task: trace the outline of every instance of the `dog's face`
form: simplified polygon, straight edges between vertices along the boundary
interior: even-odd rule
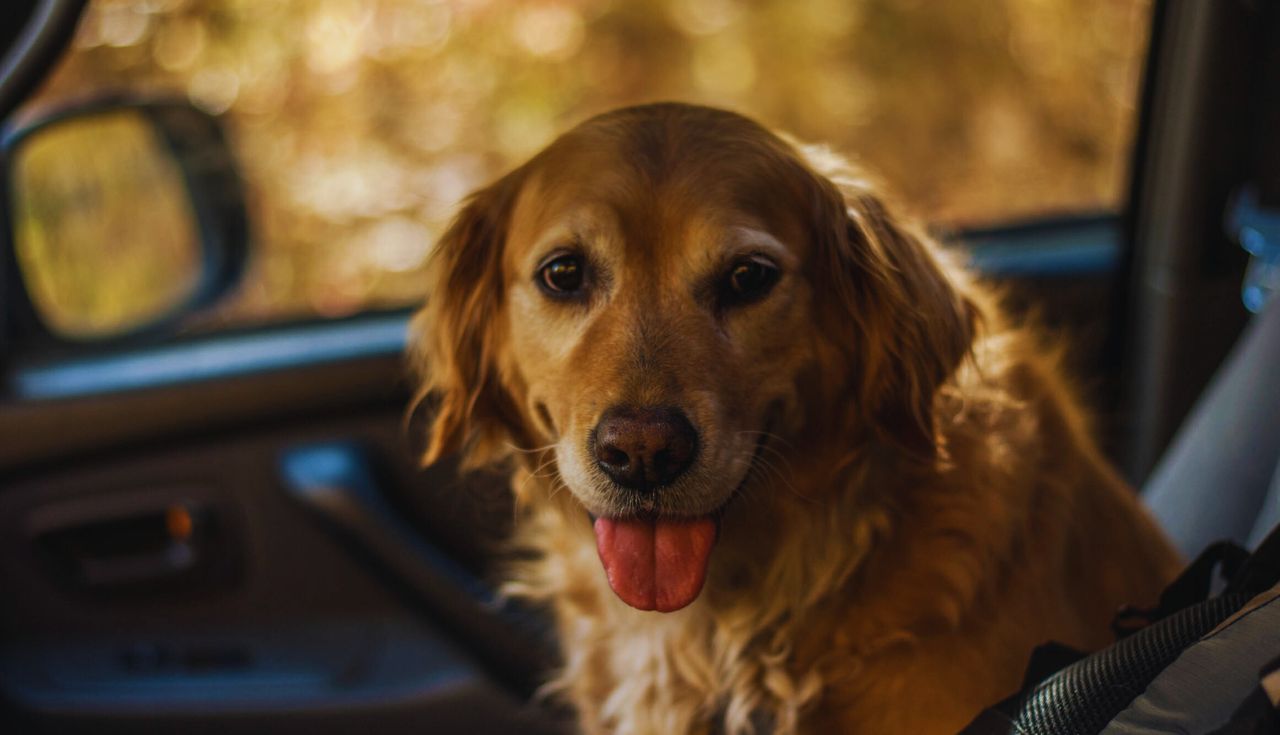
[[[591,514],[608,517],[647,514],[695,518],[718,510],[746,475],[756,446],[784,406],[795,406],[798,374],[813,358],[806,322],[812,313],[810,285],[798,269],[805,258],[803,231],[794,218],[764,216],[756,203],[768,201],[768,184],[731,165],[709,165],[707,158],[676,150],[655,155],[682,157],[638,171],[628,142],[583,137],[531,172],[515,203],[503,265],[506,294],[504,316],[509,334],[508,369],[520,377],[524,413],[535,421],[539,437],[553,440],[560,477]]]
[[[691,602],[701,589],[721,510],[742,489],[767,443],[840,441],[883,433],[927,454],[932,438],[928,402],[969,342],[966,310],[919,243],[892,226],[877,200],[854,212],[836,186],[814,173],[792,147],[743,117],[704,108],[663,105],[625,110],[591,120],[561,138],[524,166],[473,197],[442,242],[436,256],[435,283],[421,322],[427,388],[440,398],[428,458],[461,448],[482,461],[501,454],[504,444],[554,447],[554,472],[594,521],[599,552],[614,591],[640,609],[675,610]],[[912,348],[941,354],[907,356]],[[948,318],[930,312],[940,302]]]

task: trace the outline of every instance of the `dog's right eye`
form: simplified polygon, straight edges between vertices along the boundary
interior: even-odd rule
[[[585,278],[585,267],[582,257],[577,255],[567,254],[553,258],[540,267],[538,274],[538,279],[541,286],[549,293],[559,296],[567,296],[577,293],[582,289]]]

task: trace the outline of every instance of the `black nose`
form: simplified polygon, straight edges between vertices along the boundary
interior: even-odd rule
[[[697,451],[698,435],[682,411],[672,408],[639,408],[616,406],[607,410],[598,423],[594,432],[592,447],[598,466],[618,485],[637,490],[647,490],[669,484],[681,475],[691,464]]]

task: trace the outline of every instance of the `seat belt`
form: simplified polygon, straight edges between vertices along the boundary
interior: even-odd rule
[[[1124,610],[1117,622],[1125,636],[1106,649],[1071,662],[1046,677],[1045,652],[1034,657],[1022,690],[980,714],[960,735],[1095,735],[1148,688],[1149,684],[1183,652],[1258,595],[1280,582],[1280,527],[1275,528],[1251,556],[1233,545],[1213,544],[1168,587],[1154,610]],[[1230,581],[1219,595],[1209,596],[1214,569],[1222,567]],[[1060,645],[1037,649],[1051,652],[1058,661],[1071,661]]]

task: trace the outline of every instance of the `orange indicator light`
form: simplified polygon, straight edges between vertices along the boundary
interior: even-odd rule
[[[173,540],[180,541],[186,541],[191,537],[193,530],[193,520],[191,514],[185,507],[178,505],[172,505],[166,511],[165,521],[168,533]]]

